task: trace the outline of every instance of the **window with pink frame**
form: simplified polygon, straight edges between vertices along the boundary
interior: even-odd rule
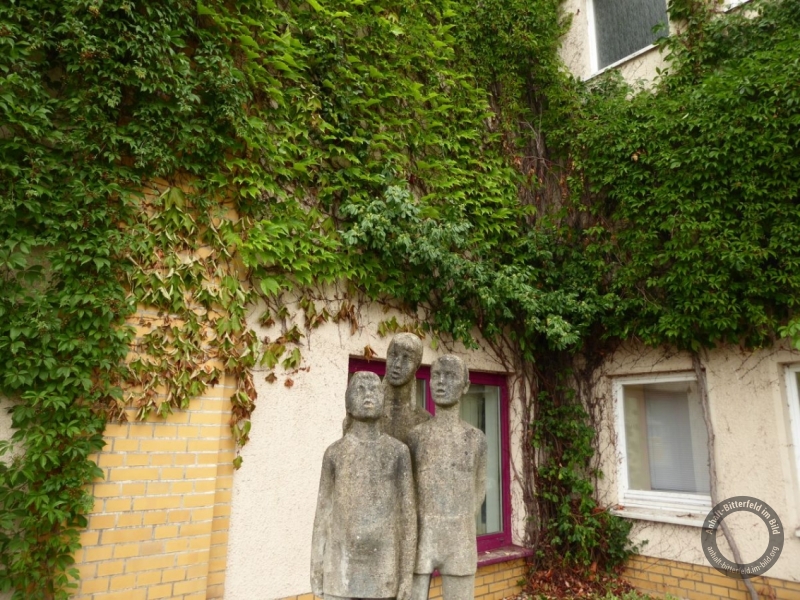
[[[461,415],[463,419],[482,430],[486,434],[488,447],[487,466],[487,497],[476,520],[478,534],[477,545],[479,553],[512,545],[511,532],[508,397],[506,375],[480,372],[470,372],[470,389],[461,401]],[[435,407],[430,391],[430,366],[421,366],[417,372],[417,403],[434,415]],[[385,362],[350,358],[349,372],[368,371],[383,377],[385,373]]]

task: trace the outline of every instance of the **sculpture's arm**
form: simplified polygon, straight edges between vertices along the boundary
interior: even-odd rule
[[[400,550],[399,581],[397,600],[406,600],[410,598],[417,546],[417,521],[416,502],[411,460],[408,448],[403,446],[398,462],[398,486],[400,506],[400,526],[399,533],[401,546]]]
[[[311,584],[313,593],[319,597],[323,596],[323,562],[331,514],[333,486],[334,482],[334,470],[330,447],[324,455],[319,487],[318,498],[313,529],[311,555]]]
[[[479,444],[476,459],[475,482],[475,515],[481,508],[486,495],[486,484],[487,454],[488,452],[486,436],[481,432],[479,439]]]

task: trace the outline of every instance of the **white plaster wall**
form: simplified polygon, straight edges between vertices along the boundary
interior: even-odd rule
[[[7,398],[0,396],[0,440],[7,441],[11,439],[13,432],[11,425],[12,425],[12,419],[9,411],[12,406],[12,402]],[[0,457],[0,462],[9,463],[12,457],[11,453],[7,453]]]
[[[623,62],[616,68],[627,82],[635,86],[641,86],[646,87],[651,84],[657,75],[657,69],[665,70],[668,65],[658,48],[652,48]]]
[[[0,396],[0,440],[5,441],[10,440],[13,433],[11,425],[12,421],[9,410],[12,406],[12,402],[8,399]],[[13,455],[7,453],[0,457],[0,462],[9,463]],[[12,596],[13,592],[4,593],[0,592],[0,600],[10,600]]]
[[[569,30],[562,40],[560,52],[561,57],[569,71],[578,78],[584,79],[590,75],[589,41],[588,20],[586,6],[586,0],[565,0],[562,7],[563,14],[571,16],[571,25]]]
[[[800,499],[800,484],[789,420],[789,400],[786,387],[786,365],[800,363],[800,353],[781,346],[750,353],[730,347],[713,350],[703,360],[706,367],[711,419],[715,437],[719,500],[738,495],[753,496],[768,503],[780,517],[785,531],[785,545],[780,559],[766,574],[771,577],[800,581]],[[596,397],[603,399],[605,410],[601,416],[600,449],[599,460],[606,477],[599,481],[599,493],[604,505],[615,507],[619,501],[618,477],[621,466],[616,440],[612,383],[619,376],[679,372],[693,373],[690,355],[628,344],[619,349],[602,368],[603,373],[595,390]],[[700,550],[700,528],[636,520],[633,539],[638,542],[648,540],[641,553],[645,555],[700,564],[708,564]],[[745,560],[752,560],[762,554],[767,542],[766,527],[755,518],[739,513],[731,518],[731,529]]]
[[[405,319],[395,311],[387,312],[378,304],[364,304],[359,311],[359,329],[351,335],[350,324],[329,322],[310,332],[302,341],[303,370],[289,375],[294,385],[286,387],[287,376],[280,367],[275,370],[279,380],[271,384],[265,381],[266,371],[256,373],[257,409],[253,414],[250,441],[242,451],[243,467],[235,473],[225,586],[225,600],[272,599],[310,592],[310,547],[322,457],[327,446],[341,437],[349,357],[362,355],[367,344],[384,359],[391,337],[382,338],[377,335],[378,323],[394,316],[402,323]],[[464,358],[470,369],[497,372],[505,370],[488,350],[465,350],[459,343],[451,350]],[[518,485],[512,485],[514,542],[520,543],[525,520]],[[517,461],[511,472],[519,471],[521,430],[518,407],[512,405],[512,460]],[[263,340],[266,335],[274,339],[281,335],[278,325],[267,330],[256,324],[261,311],[254,309],[249,323]],[[443,344],[434,352],[429,339],[424,340],[423,364],[429,364],[439,355],[449,351]],[[337,301],[329,300],[329,310],[338,311]],[[289,311],[297,313],[297,303],[288,303]]]

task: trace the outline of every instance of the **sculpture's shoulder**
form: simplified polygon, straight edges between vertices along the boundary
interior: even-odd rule
[[[429,418],[421,422],[411,429],[407,439],[409,448],[413,455],[416,449],[427,440],[435,437],[436,423],[435,418]]]
[[[461,418],[460,423],[461,427],[464,434],[472,438],[479,439],[485,438],[485,435],[483,431],[464,420]]]
[[[324,454],[324,461],[330,460],[334,461],[346,451],[346,447],[349,441],[346,435],[330,444],[326,450]]]
[[[405,444],[393,437],[385,433],[382,433],[378,440],[382,450],[397,456],[403,456],[408,454],[408,448]]]
[[[416,418],[419,419],[420,423],[427,421],[432,419],[433,417],[426,409],[418,405],[414,405],[414,413]]]
[[[460,423],[464,438],[471,445],[478,447],[486,446],[486,437],[483,431],[467,422],[462,419]]]
[[[433,431],[436,427],[436,423],[435,419],[429,416],[429,418],[422,421],[410,430],[409,437],[418,438],[427,434]]]
[[[433,419],[433,416],[425,409],[421,407],[415,405],[413,413],[413,426],[412,428],[429,421]]]

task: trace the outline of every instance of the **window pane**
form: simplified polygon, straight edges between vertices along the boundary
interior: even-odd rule
[[[626,454],[628,470],[628,484],[630,489],[645,490],[650,490],[650,474],[647,437],[646,417],[643,386],[632,386],[624,386],[624,416],[626,447]]]
[[[417,378],[416,381],[416,405],[426,410],[426,380]]]
[[[658,36],[652,32],[653,27],[660,23],[667,23],[666,0],[594,0],[594,14],[598,61],[598,68],[603,68],[655,42],[657,38],[666,34],[666,30],[659,30]]]
[[[487,456],[486,499],[483,504],[480,513],[476,518],[478,535],[502,532],[502,522],[501,447],[500,416],[500,387],[494,386],[472,384],[461,402],[460,413],[462,418],[485,433],[487,441],[488,451]]]
[[[633,489],[701,493],[708,493],[710,489],[708,465],[707,434],[695,382],[666,383],[624,386],[624,413],[629,487]]]

